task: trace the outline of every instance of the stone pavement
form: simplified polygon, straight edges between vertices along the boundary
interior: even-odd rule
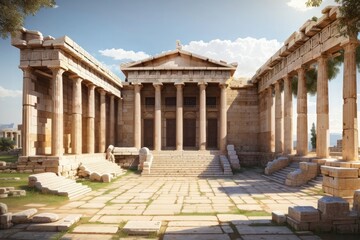
[[[271,211],[282,211],[286,213],[289,206],[317,206],[317,201],[321,196],[316,189],[296,188],[290,188],[267,180],[254,170],[249,170],[229,178],[190,178],[158,177],[142,177],[135,174],[131,174],[121,177],[106,187],[69,201],[65,205],[55,208],[44,206],[38,206],[39,212],[46,211],[61,214],[83,214],[82,223],[61,237],[62,233],[40,232],[25,232],[26,224],[18,225],[14,228],[0,232],[0,239],[47,239],[51,238],[70,239],[101,239],[136,238],[136,236],[129,236],[121,230],[127,221],[162,221],[159,235],[147,233],[146,237],[165,239],[301,239],[321,239],[308,232],[294,233],[284,226],[278,226],[271,223]]]

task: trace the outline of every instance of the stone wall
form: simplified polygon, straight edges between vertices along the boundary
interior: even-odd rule
[[[120,132],[120,136],[119,147],[133,147],[134,145],[134,132],[133,134],[134,128],[134,93],[133,86],[127,85],[124,84],[124,88],[122,92],[122,96],[123,100],[121,101],[122,107],[122,115],[120,123],[121,130]]]
[[[227,103],[228,107],[227,114],[227,130],[228,144],[233,144],[237,153],[241,155],[242,152],[255,152],[259,151],[258,141],[259,123],[257,89],[251,85],[246,87],[238,88],[232,87],[227,89]]]

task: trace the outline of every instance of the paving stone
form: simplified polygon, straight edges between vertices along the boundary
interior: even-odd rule
[[[216,221],[218,220],[216,216],[191,216],[181,215],[179,216],[155,216],[154,215],[153,220],[158,221]]]
[[[37,240],[42,239],[57,239],[55,238],[59,235],[58,234],[57,232],[36,232],[24,231],[20,231],[22,232],[18,232],[12,235],[11,234],[11,239]]]
[[[226,234],[190,234],[192,235],[186,234],[177,234],[179,235],[172,234],[168,234],[166,233],[163,238],[163,240],[230,240],[230,237]]]
[[[118,230],[118,225],[100,224],[84,224],[77,226],[72,232],[72,233],[91,234],[115,234]]]
[[[165,232],[168,233],[172,233],[191,234],[216,234],[223,233],[220,226],[207,226],[195,227],[195,228],[192,226],[184,226],[182,227],[167,227]]]
[[[236,224],[237,221],[248,221],[248,218],[246,216],[238,214],[217,214],[217,216],[220,222],[233,222],[231,223]]]
[[[161,221],[138,221],[130,220],[132,221],[128,221],[123,228],[123,231],[129,234],[134,235],[144,235],[151,234],[155,233],[156,235],[159,231],[161,226]]]
[[[24,207],[37,208],[39,208],[47,206],[47,204],[41,204],[32,203],[24,205]]]
[[[293,235],[241,235],[241,238],[244,240],[301,240],[298,236],[291,234]]]
[[[195,227],[208,226],[216,226],[220,224],[216,221],[170,221],[167,226],[170,227],[187,227],[191,226]]]
[[[254,235],[261,234],[265,235],[272,234],[292,234],[291,230],[286,227],[280,226],[256,226],[240,225],[236,225],[236,227],[238,231],[241,235],[249,235],[256,234]]]
[[[68,239],[75,240],[109,240],[113,239],[113,235],[99,234],[90,234],[92,235],[84,234],[79,234],[67,233],[61,238],[59,239],[64,240],[70,240]]]
[[[148,221],[152,220],[153,217],[151,216],[138,216],[122,215],[118,215],[116,216],[103,216],[99,217],[96,221],[98,222],[105,223],[118,223],[131,220],[144,221]]]
[[[79,208],[85,208],[96,209],[100,209],[104,207],[106,205],[103,203],[99,203],[93,202],[95,203],[90,202],[88,203],[86,203],[80,206]]]

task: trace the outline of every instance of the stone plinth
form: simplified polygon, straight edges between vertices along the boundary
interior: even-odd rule
[[[322,219],[334,219],[344,217],[348,215],[350,211],[349,208],[349,203],[345,200],[343,198],[337,197],[333,197],[325,196],[318,200],[318,209],[320,210]]]
[[[304,222],[315,222],[320,220],[320,214],[318,210],[311,206],[295,206],[293,207],[289,207],[288,212],[288,216],[297,221]]]
[[[300,186],[306,183],[317,176],[318,174],[318,166],[316,163],[308,162],[300,162],[299,165],[299,169],[289,173],[285,182],[286,186]]]
[[[123,227],[123,231],[129,234],[135,235],[139,235],[156,234],[159,232],[161,225],[161,221],[128,221],[126,225]]]
[[[343,197],[352,197],[355,190],[360,189],[360,169],[359,162],[347,162],[331,161],[327,161],[325,166],[321,166],[321,172],[323,175],[323,188],[324,192],[330,194],[334,196]]]
[[[268,163],[265,169],[265,173],[266,175],[270,175],[275,172],[282,169],[283,168],[287,167],[289,164],[290,163],[288,158],[286,157],[280,157]]]

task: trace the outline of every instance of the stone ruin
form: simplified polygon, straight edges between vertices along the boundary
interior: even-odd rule
[[[139,150],[139,161],[138,170],[140,170],[143,172],[151,173],[150,172],[151,167],[153,160],[153,155],[147,147],[144,147]]]
[[[318,200],[318,204],[317,208],[310,206],[299,206],[289,207],[287,215],[277,211],[272,212],[272,220],[280,224],[286,223],[297,231],[333,232],[341,234],[356,234],[360,233],[360,190],[357,190],[354,194],[353,210],[350,210],[349,202],[342,198],[338,197],[325,196]]]
[[[38,210],[34,208],[29,209],[15,213],[8,212],[8,208],[6,204],[0,202],[0,229],[8,229],[12,227],[17,224],[28,224],[26,231],[56,231],[60,232],[69,230],[70,227],[79,221],[82,216],[81,214],[72,214],[62,217],[54,213],[38,213]]]

